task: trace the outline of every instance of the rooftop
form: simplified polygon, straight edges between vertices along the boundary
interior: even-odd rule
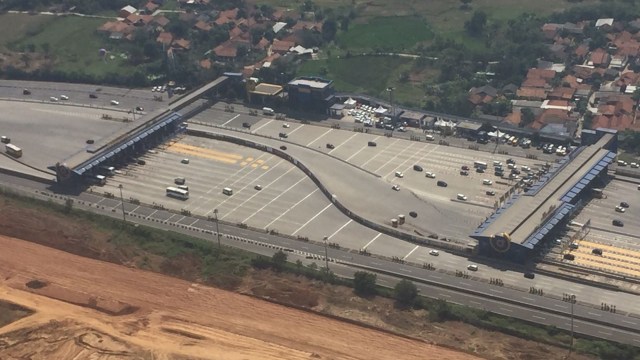
[[[261,84],[256,85],[255,89],[251,92],[257,94],[269,96],[274,96],[281,92],[283,89],[283,87],[279,85],[273,84],[263,83],[259,83]]]
[[[293,80],[288,83],[291,86],[298,86],[309,87],[317,89],[323,89],[331,85],[332,81],[319,78],[298,78]]]

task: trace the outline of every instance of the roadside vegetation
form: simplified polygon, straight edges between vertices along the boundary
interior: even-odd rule
[[[12,218],[7,220],[3,227],[2,235],[13,236],[84,256],[150,270],[227,289],[238,289],[248,274],[257,271],[271,271],[286,278],[289,274],[339,286],[350,286],[356,295],[372,300],[378,296],[395,300],[397,313],[420,310],[426,311],[424,320],[430,323],[441,323],[449,321],[460,321],[484,329],[565,348],[569,342],[569,332],[552,327],[542,326],[484,311],[424,297],[410,280],[401,280],[393,289],[378,286],[376,274],[363,271],[356,272],[354,279],[343,279],[315,263],[304,265],[300,260],[290,263],[287,252],[278,251],[271,258],[228,247],[217,248],[217,243],[172,232],[128,223],[123,225],[122,220],[75,209],[70,201],[65,205],[22,196],[4,189],[0,194],[0,214],[19,214],[19,219]],[[575,347],[578,351],[608,359],[640,359],[640,349],[605,341],[577,338]],[[313,307],[316,302],[305,298],[302,302],[290,293],[292,305],[298,306]],[[43,237],[38,228],[46,229],[51,236]]]

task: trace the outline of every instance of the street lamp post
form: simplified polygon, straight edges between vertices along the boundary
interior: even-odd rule
[[[218,209],[214,209],[213,214],[214,212],[214,219],[216,227],[216,233],[219,251],[219,253],[221,249],[220,236],[219,228],[218,213]]]
[[[325,265],[327,272],[329,271],[328,254],[328,245],[327,240],[328,242],[328,237],[325,236],[323,239],[324,243],[325,253]]]
[[[393,87],[389,87],[385,90],[388,92],[389,92],[390,104],[390,110],[392,120],[394,119],[395,115],[395,111],[393,105],[393,96],[392,98],[393,91],[396,89]]]
[[[569,300],[571,304],[571,339],[569,351],[569,355],[568,358],[571,354],[573,349],[574,341],[574,305],[576,301],[576,295],[572,293],[569,297]]]
[[[123,186],[124,185],[120,184],[118,186],[120,192],[121,204],[123,220],[123,222],[126,222],[126,214],[124,206],[123,194],[122,192]]]

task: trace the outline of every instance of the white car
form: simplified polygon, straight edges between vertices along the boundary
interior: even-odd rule
[[[396,173],[395,171],[395,176],[399,178],[403,178],[404,176],[405,175],[401,172],[397,171]]]
[[[400,187],[398,185],[394,185],[393,184],[392,189],[396,191],[400,191]]]
[[[616,206],[615,209],[616,212],[623,213],[626,211],[624,207],[618,206]]]
[[[439,256],[439,251],[437,250],[430,250],[429,253],[430,255],[435,256]]]
[[[427,141],[434,141],[435,139],[433,135],[426,135],[425,137]]]
[[[467,201],[467,196],[466,196],[463,194],[457,194],[457,199],[463,201]]]
[[[467,269],[471,271],[476,271],[478,270],[478,266],[475,264],[471,264],[467,266]]]
[[[185,158],[181,160],[181,163],[184,164],[189,164],[189,162],[190,162],[188,158]]]
[[[119,105],[119,101],[115,100],[111,100],[110,104],[115,106]]]
[[[58,100],[58,98],[56,97],[50,97],[50,101],[55,102],[59,101]]]
[[[426,172],[425,175],[428,178],[436,178],[436,177],[435,173],[430,172]]]
[[[640,168],[640,164],[633,162],[630,164],[631,168]]]
[[[259,191],[262,190],[262,186],[260,185],[256,185],[255,184],[254,189]]]
[[[66,95],[60,95],[60,100],[69,100],[69,97]]]
[[[287,123],[285,123],[281,126],[284,128],[288,128],[291,126]]]
[[[483,185],[491,185],[494,183],[491,180],[487,179],[483,179]]]

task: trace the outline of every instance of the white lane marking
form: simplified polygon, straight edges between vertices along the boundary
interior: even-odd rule
[[[612,334],[613,333],[601,331],[598,331],[598,333],[605,335],[611,336]]]
[[[366,250],[367,247],[373,243],[376,239],[382,235],[382,233],[378,233],[378,235],[377,235],[365,245],[365,246],[361,249]]]
[[[535,299],[528,297],[523,296],[522,298],[530,301],[534,301]]]
[[[372,160],[383,153],[384,153],[384,150],[381,150],[381,151],[377,153],[372,156],[364,163],[359,167],[363,168],[366,165]],[[384,149],[392,148],[396,143],[400,141],[398,138],[396,141],[395,141],[386,148]]]
[[[451,296],[447,294],[439,294],[439,296],[444,297],[450,298]]]
[[[237,115],[233,117],[229,120],[222,124],[222,126],[226,126],[226,125],[240,116],[240,114],[237,114]]]
[[[334,204],[330,203],[324,208],[310,219],[301,226],[294,232],[290,235],[294,236],[303,228],[320,215],[326,210]]]
[[[261,193],[260,191],[256,191],[255,193],[234,208],[230,211],[226,212],[226,214],[220,219],[223,219],[232,213],[240,208],[255,197]],[[278,182],[281,178],[287,175],[292,170],[296,169],[296,167],[292,167],[280,176],[266,185],[265,187],[268,187],[273,184]],[[227,200],[232,199],[229,197],[217,206],[221,207]],[[244,190],[252,184],[248,184],[239,190]],[[278,197],[284,194],[284,193],[290,189],[285,190],[285,191],[278,195]],[[273,202],[276,199],[272,199],[267,205]]]
[[[403,261],[404,260],[407,258],[414,252],[419,248],[420,248],[420,246],[416,246],[413,250],[410,251],[407,255],[403,257]]]
[[[266,229],[275,222],[279,220],[281,218],[298,205],[318,191],[320,189],[316,189],[310,193],[306,196],[297,202],[292,206],[288,208],[285,212],[281,214],[276,218],[265,226],[265,230]]]
[[[324,133],[306,145],[304,146],[308,147],[315,142],[321,138],[328,133],[334,130],[332,129],[327,130],[325,133]]]
[[[192,223],[189,224],[189,226],[193,226],[198,220],[199,222],[199,219],[195,219]]]
[[[349,141],[354,137],[358,135],[358,133],[356,133],[354,134],[346,140],[337,146],[333,149],[328,152],[328,154],[330,154]]]
[[[370,146],[366,145],[365,145],[358,151],[353,154],[348,158],[345,161],[349,162],[352,158],[359,154],[359,153]],[[372,140],[374,143],[380,136],[377,137]],[[375,157],[377,154],[373,156]]]
[[[351,219],[348,221],[343,225],[327,238],[329,240],[339,232],[345,227],[350,224],[353,220]]]
[[[427,152],[426,154],[421,157],[420,158],[416,164],[422,162],[424,158],[430,155],[436,150],[437,150],[440,145],[435,145],[435,147]],[[405,172],[407,172],[411,170],[413,166],[414,165],[410,165],[406,168]],[[387,177],[393,174],[393,171],[392,173],[387,175],[386,177]],[[411,160],[411,157],[404,162]],[[428,144],[431,145],[433,144]],[[403,164],[404,166],[404,163]]]
[[[408,150],[412,149],[414,147],[415,143],[412,143],[394,156],[378,168],[372,172],[376,173],[393,161],[403,154]],[[398,169],[396,170],[394,170],[394,172],[400,170]]]
[[[534,318],[542,320],[546,320],[546,318],[544,317],[539,316],[535,315],[533,315],[533,319]]]
[[[559,304],[554,304],[554,306],[565,309],[567,308],[566,306]]]
[[[491,288],[488,290],[498,293],[503,293],[503,291]]]
[[[163,221],[169,222],[171,218],[174,218],[172,217],[176,216],[176,214],[172,214],[170,217]]]
[[[127,212],[127,214],[131,215],[133,213],[139,208],[140,208],[140,205],[137,206],[137,207],[132,210]]]
[[[588,314],[595,316],[603,316],[601,314],[597,313],[588,312]]]
[[[302,124],[300,125],[294,129],[287,133],[288,136],[292,134],[303,127],[305,126]]]
[[[513,310],[512,310],[501,307],[500,309],[504,310],[502,311],[513,312]]]
[[[439,276],[432,275],[431,277],[435,279],[443,279],[441,278],[443,277]]]
[[[268,122],[254,130],[253,132],[252,130],[252,133],[256,133],[261,129],[269,124],[275,120],[272,119],[268,121]]]
[[[625,320],[622,320],[622,322],[633,325],[636,325],[636,322],[629,321]]]
[[[153,216],[156,212],[157,214],[158,210],[156,210],[154,211],[146,217],[145,216],[145,220],[150,220],[148,219],[152,217],[150,216]]]
[[[269,205],[278,199],[291,189],[307,178],[308,177],[304,176],[302,178],[288,188],[282,192],[276,197],[267,203],[251,215],[244,220],[243,223],[245,223],[251,218],[261,211]]]

